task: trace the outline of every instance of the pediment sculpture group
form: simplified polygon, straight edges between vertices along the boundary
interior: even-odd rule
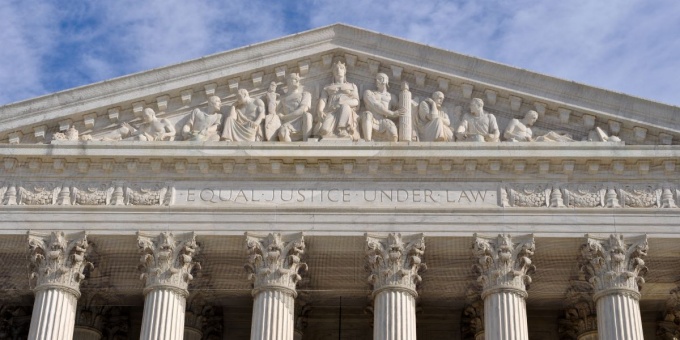
[[[552,131],[536,137],[531,128],[538,118],[537,111],[528,111],[522,119],[512,119],[502,134],[494,115],[484,111],[484,101],[479,98],[472,98],[467,112],[462,115],[457,126],[453,126],[449,115],[442,106],[445,95],[439,91],[433,93],[430,98],[417,102],[412,99],[407,83],[403,83],[398,96],[393,96],[388,90],[389,77],[383,73],[377,73],[375,80],[375,88],[363,92],[363,107],[357,86],[346,79],[346,65],[339,61],[332,65],[334,81],[323,88],[315,111],[312,107],[312,95],[301,86],[299,73],[291,73],[286,78],[287,90],[285,94],[276,93],[277,84],[272,81],[267,92],[260,98],[251,97],[246,89],[237,90],[237,99],[225,118],[221,112],[221,99],[217,96],[209,96],[207,109],[194,108],[179,133],[184,141],[225,141],[229,142],[258,141],[307,141],[311,139],[336,139],[395,142],[400,141],[447,142],[459,141],[478,142],[497,142],[501,140],[517,142],[540,141],[564,142],[573,141],[572,137],[565,133]],[[127,123],[103,136],[103,140],[174,141],[178,133],[171,121],[157,117],[153,109],[147,108],[142,111],[142,123],[136,128]],[[609,137],[600,130],[595,140],[606,141]]]

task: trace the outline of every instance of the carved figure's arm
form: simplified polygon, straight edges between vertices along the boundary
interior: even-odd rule
[[[311,94],[308,92],[303,92],[301,101],[297,108],[293,111],[286,115],[280,115],[282,122],[287,122],[295,119],[303,115],[308,112],[311,106]]]
[[[464,118],[463,118],[460,123],[455,132],[456,136],[456,138],[460,140],[465,139],[465,138],[467,135],[467,129],[468,129],[467,125],[468,123],[466,119]]]
[[[194,124],[195,114],[197,109],[194,109],[190,115],[190,117],[186,124],[183,126],[182,133],[183,137],[186,137],[190,135],[191,133],[192,128]]]
[[[176,131],[173,124],[169,121],[166,119],[161,119],[160,121],[163,125],[164,131],[163,136],[162,134],[163,139],[168,138],[172,138],[173,140],[176,134]]]
[[[503,136],[505,140],[519,140],[523,139],[523,136],[519,135],[521,134],[514,131],[517,129],[518,121],[517,119],[512,119],[506,128],[504,132]]]
[[[326,90],[324,90],[326,89],[322,90],[322,94],[317,107],[317,115],[319,119],[319,120],[323,121],[326,117],[326,113],[324,112],[327,102],[328,98],[328,94]]]
[[[364,93],[364,104],[367,110],[375,114],[380,115],[384,117],[393,117],[397,115],[396,113],[383,106],[383,104],[378,97],[370,90],[366,90]]]
[[[254,121],[253,122],[255,126],[259,125],[265,117],[265,107],[264,102],[260,99],[256,99],[255,98],[254,103],[256,107],[256,117]]]
[[[498,126],[495,116],[493,114],[489,114],[489,132],[488,136],[490,141],[499,141],[500,132]]]

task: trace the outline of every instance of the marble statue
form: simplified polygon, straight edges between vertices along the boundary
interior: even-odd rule
[[[533,134],[531,128],[538,118],[538,112],[531,110],[526,112],[525,116],[520,120],[515,118],[511,120],[504,132],[503,136],[506,141],[517,142],[524,142],[533,141]]]
[[[263,140],[262,122],[265,117],[265,103],[260,99],[250,97],[248,91],[244,89],[239,89],[237,95],[237,101],[232,107],[229,116],[225,119],[224,128],[222,135],[222,140],[235,142],[246,141],[259,141]]]
[[[470,105],[470,112],[464,114],[458,127],[456,130],[456,138],[461,141],[484,142],[498,142],[499,140],[500,133],[495,116],[492,114],[484,112],[483,108],[484,104],[483,100],[479,98],[472,98]]]
[[[277,116],[280,118],[281,126],[278,131],[279,140],[288,142],[293,141],[307,141],[312,132],[313,122],[313,118],[309,110],[311,106],[311,94],[303,89],[300,83],[300,77],[298,73],[291,73],[287,78],[287,92],[281,99],[277,108]]]
[[[264,95],[266,102],[266,114],[264,122],[264,139],[268,141],[273,141],[277,139],[278,131],[281,126],[281,121],[279,117],[276,113],[276,110],[280,99],[280,95],[276,92],[277,88],[276,82],[272,81],[267,91]]]
[[[154,110],[150,108],[145,108],[142,114],[143,123],[136,129],[130,126],[125,123],[130,130],[130,137],[134,138],[134,140],[143,141],[173,141],[176,133],[175,129],[172,123],[166,119],[158,119]]]
[[[53,135],[53,140],[58,141],[78,141],[79,139],[79,131],[73,126],[72,125],[69,129],[64,132],[58,132]]]
[[[362,112],[361,117],[361,123],[363,136],[366,141],[373,141],[371,140],[396,142],[398,139],[398,130],[394,120],[399,118],[403,114],[404,110],[397,109],[398,103],[387,90],[389,82],[388,75],[379,72],[376,76],[376,90],[365,90],[363,98],[366,111]]]
[[[445,97],[442,92],[439,91],[432,93],[432,97],[420,102],[416,119],[416,127],[418,132],[419,140],[428,142],[437,141],[454,141],[453,132],[450,127],[450,119],[447,113],[443,110],[442,105]]]
[[[356,111],[359,106],[359,95],[357,86],[351,83],[346,80],[346,65],[338,60],[332,67],[333,70],[334,82],[324,87],[321,94],[317,109],[318,120],[320,124],[318,129],[318,133],[321,138],[335,137],[344,138],[349,138],[353,140],[358,140],[359,136],[357,126],[357,115]]]
[[[182,130],[182,134],[185,140],[190,141],[219,141],[218,129],[222,122],[221,105],[221,101],[219,97],[215,96],[208,97],[208,104],[207,113],[197,108],[192,111],[188,122],[184,126]]]

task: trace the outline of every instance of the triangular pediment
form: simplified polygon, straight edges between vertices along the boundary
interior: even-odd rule
[[[540,114],[534,130],[546,132],[553,131],[571,135],[574,140],[587,140],[595,132],[608,136],[617,136],[627,144],[677,144],[680,137],[680,108],[591,87],[408,41],[344,25],[338,24],[165,67],[102,82],[0,107],[0,140],[6,143],[48,143],[60,132],[66,134],[71,127],[94,140],[105,140],[125,123],[137,128],[142,121],[141,114],[145,108],[151,108],[162,118],[173,124],[178,135],[175,141],[183,140],[180,131],[194,108],[206,108],[208,96],[215,95],[223,100],[222,114],[227,115],[236,98],[238,89],[247,89],[253,98],[264,98],[271,81],[277,83],[279,96],[285,93],[285,77],[292,72],[300,73],[302,85],[312,96],[311,112],[315,111],[324,86],[333,81],[332,64],[339,60],[346,64],[348,81],[357,85],[359,93],[373,88],[376,74],[381,71],[389,76],[392,96],[398,97],[401,82],[408,82],[415,104],[439,90],[445,94],[444,108],[449,112],[454,130],[461,112],[466,112],[471,98],[482,98],[485,103],[485,110],[496,115],[501,132],[513,118],[522,118],[529,109]]]

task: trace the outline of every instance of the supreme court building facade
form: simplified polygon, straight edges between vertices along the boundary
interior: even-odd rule
[[[680,297],[676,282],[680,277],[680,108],[591,87],[339,24],[185,62],[0,107],[0,339],[416,339],[673,339],[680,334]]]

